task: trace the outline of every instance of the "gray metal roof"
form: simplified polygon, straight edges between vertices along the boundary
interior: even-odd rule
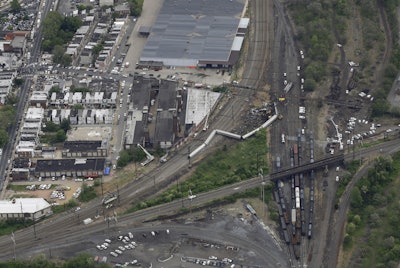
[[[165,0],[164,4],[156,21],[155,25],[152,26],[150,35],[142,54],[141,58],[145,60],[182,59],[224,61],[228,61],[233,41],[237,31],[244,5],[241,0],[176,0]]]

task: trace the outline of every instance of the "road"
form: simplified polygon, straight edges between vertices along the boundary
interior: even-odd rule
[[[19,98],[17,103],[15,107],[16,111],[16,124],[14,124],[8,128],[7,133],[9,137],[9,141],[3,149],[3,154],[0,161],[0,192],[5,186],[7,175],[6,177],[7,172],[6,167],[10,165],[9,160],[12,159],[12,155],[14,148],[15,141],[18,134],[19,124],[24,114],[24,111],[27,103],[30,88],[32,84],[31,77],[25,77],[24,83],[20,89]],[[28,61],[26,61],[26,65],[39,61],[39,59],[43,34],[42,31],[42,26],[37,31],[30,50],[31,55]],[[41,15],[41,22],[43,19],[50,10],[52,1],[50,0],[46,0],[46,4],[43,9]]]

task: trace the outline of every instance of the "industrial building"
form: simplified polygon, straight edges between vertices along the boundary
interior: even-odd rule
[[[48,216],[52,214],[51,206],[45,199],[41,198],[16,198],[11,200],[0,200],[0,220],[15,219],[19,219],[32,220],[36,221],[44,217]]]
[[[148,36],[147,42],[141,55],[139,65],[142,62],[162,62],[164,66],[223,68],[228,68],[236,62],[244,39],[244,34],[247,28],[249,22],[248,18],[242,18],[247,6],[247,0],[234,0],[230,1],[222,0],[204,0],[200,1],[178,0],[165,0],[155,23],[153,26],[147,28],[142,26],[140,32],[142,36]],[[147,32],[142,29],[148,29]]]

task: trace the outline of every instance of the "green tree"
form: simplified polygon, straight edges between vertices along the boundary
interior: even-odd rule
[[[21,6],[18,0],[12,0],[10,4],[11,9],[12,13],[16,14],[17,12],[18,14],[21,10]]]
[[[384,99],[377,99],[373,104],[372,106],[372,110],[371,114],[373,117],[377,117],[382,116],[388,113],[390,106],[388,102]]]
[[[8,143],[9,139],[7,132],[4,129],[0,129],[0,148],[3,148],[5,145],[6,144]]]
[[[71,129],[70,122],[70,120],[68,119],[63,119],[60,125],[60,128],[66,133]]]
[[[64,54],[62,58],[61,64],[64,66],[68,66],[71,65],[72,59],[70,55],[68,54]]]
[[[358,187],[356,185],[352,191],[351,195],[351,199],[350,202],[352,207],[354,208],[358,208],[362,207],[363,203],[363,199],[361,195],[361,193]]]
[[[55,92],[56,93],[60,93],[61,92],[61,88],[58,86],[52,86],[50,90],[49,91],[50,96],[51,94],[51,93]]]
[[[315,80],[310,78],[311,79],[306,79],[304,82],[304,87],[303,87],[305,91],[310,92],[314,90],[316,88],[317,84]]]
[[[13,83],[15,87],[19,87],[23,85],[24,81],[24,79],[22,78],[14,78]]]
[[[45,123],[45,128],[44,126],[43,131],[48,132],[55,132],[59,130],[60,128],[59,126],[51,121],[49,121]]]
[[[66,134],[65,134],[64,130],[61,129],[56,132],[55,142],[64,142],[67,138]]]
[[[53,56],[53,62],[56,63],[62,63],[62,61],[65,51],[62,45],[55,45],[52,52]]]

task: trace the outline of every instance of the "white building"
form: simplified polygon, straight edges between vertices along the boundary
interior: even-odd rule
[[[48,216],[52,214],[51,206],[45,199],[41,198],[18,198],[11,200],[0,200],[0,220],[13,219],[17,218],[19,219],[34,220],[36,221],[44,217]]]

